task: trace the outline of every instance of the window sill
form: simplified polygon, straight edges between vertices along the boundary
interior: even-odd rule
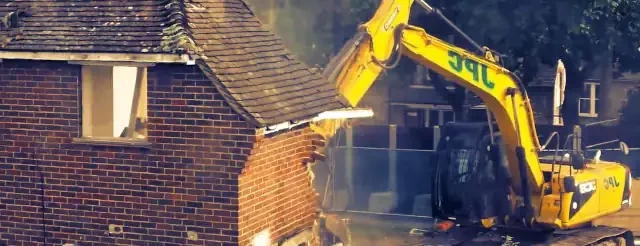
[[[426,85],[413,84],[409,85],[409,87],[415,89],[435,89],[435,87],[431,85]],[[451,86],[445,86],[446,89],[451,90],[455,90],[455,87]]]
[[[586,114],[580,113],[579,116],[585,118],[597,118],[598,116],[598,114]]]
[[[152,144],[145,139],[116,138],[110,138],[88,137],[83,137],[81,138],[73,138],[71,143],[92,145],[105,146],[129,147],[144,148],[150,148]]]
[[[433,86],[425,85],[416,84],[412,84],[408,87],[416,89],[431,89],[435,88]]]

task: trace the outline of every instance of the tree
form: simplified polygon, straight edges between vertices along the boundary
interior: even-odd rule
[[[358,26],[369,20],[379,5],[380,0],[350,0],[346,1],[340,0],[332,0],[338,2],[342,4],[334,4],[332,26],[334,38],[333,42],[334,52],[337,52],[347,39],[351,37]],[[452,107],[456,115],[456,119],[466,119],[468,108],[466,104],[466,99],[467,91],[462,87],[454,85],[455,89],[451,92],[445,87],[449,84],[441,77],[436,74],[432,74],[432,82],[435,88],[439,93]],[[409,22],[424,27],[428,27],[431,34],[437,33],[441,36],[445,37],[453,31],[449,28],[443,28],[443,23],[435,23],[432,16],[418,15]],[[395,78],[407,78],[403,75],[412,74],[415,72],[416,63],[406,57],[402,57],[399,66],[392,70],[384,72],[393,74]],[[329,16],[326,13],[322,16]]]
[[[333,51],[333,41],[335,34],[327,16],[332,16],[336,8],[332,5],[332,1],[302,0],[244,0],[251,8],[261,21],[264,27],[268,28],[282,39],[286,47],[302,61],[310,66],[315,66],[324,67],[329,60],[329,56]]]
[[[608,83],[612,70],[616,70],[618,74],[625,71],[635,71],[639,68],[632,62],[639,57],[638,51],[640,36],[640,2],[632,0],[560,0],[556,1],[544,0],[521,1],[511,0],[459,0],[438,2],[438,7],[445,9],[453,16],[456,24],[474,39],[480,43],[498,50],[511,59],[507,65],[509,69],[518,73],[525,83],[529,82],[537,75],[540,65],[555,66],[558,59],[562,60],[567,71],[567,80],[566,95],[562,111],[565,123],[569,127],[578,123],[578,113],[577,102],[582,90],[584,80],[596,69],[603,68],[602,87],[604,96],[608,94]],[[600,100],[604,103],[601,108],[605,111],[609,110],[608,100]]]
[[[640,142],[638,137],[640,134],[640,130],[636,130],[637,128],[638,122],[640,122],[640,110],[638,110],[638,105],[640,105],[640,87],[630,89],[627,93],[627,99],[625,103],[621,109],[621,117],[620,122],[618,136],[621,140],[634,147],[640,146]]]
[[[527,1],[513,0],[433,0],[429,3],[438,8],[469,36],[478,43],[498,51],[504,56],[507,68],[515,72],[526,84],[534,79],[543,65],[554,68],[558,59],[562,60],[567,71],[566,95],[562,111],[565,124],[569,127],[579,122],[577,102],[582,90],[584,80],[595,70],[602,68],[604,77],[601,81],[602,94],[607,96],[611,71],[615,71],[615,76],[627,71],[637,71],[640,67],[634,64],[639,57],[640,37],[640,1],[630,0],[534,0]],[[377,7],[379,1],[367,0],[350,0],[351,8],[341,9],[342,23],[353,23],[366,21]],[[452,29],[441,22],[418,11],[414,11],[412,24],[425,28],[433,35],[443,38],[452,33]],[[601,108],[605,111],[610,110],[606,100],[602,100]],[[471,45],[456,41],[456,45],[471,49]],[[464,97],[444,97],[455,100],[464,100]],[[401,66],[403,70],[411,70],[413,66]]]

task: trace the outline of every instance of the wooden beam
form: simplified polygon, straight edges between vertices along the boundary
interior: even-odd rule
[[[37,60],[68,61],[92,61],[115,62],[132,62],[155,63],[185,63],[190,65],[194,64],[194,60],[200,58],[194,55],[191,56],[186,54],[154,54],[132,53],[84,53],[62,52],[38,52],[16,51],[0,51],[0,59],[14,59]]]
[[[72,143],[93,145],[102,146],[115,146],[130,147],[149,148],[153,145],[145,139],[128,139],[108,137],[83,137],[81,138],[73,138]]]
[[[138,67],[134,92],[131,109],[130,115],[130,119],[126,135],[127,138],[133,138],[135,130],[138,113],[139,104],[142,84],[143,82],[143,76],[145,76],[146,68]]]
[[[111,66],[111,67],[115,66],[132,67],[152,67],[156,65],[156,63],[136,62],[122,62],[102,61],[70,61],[67,63],[75,65],[92,66]]]

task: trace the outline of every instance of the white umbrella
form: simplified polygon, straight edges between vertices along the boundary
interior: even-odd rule
[[[560,112],[561,105],[564,100],[564,95],[566,80],[566,74],[564,66],[561,60],[558,60],[558,64],[556,72],[554,88],[553,112],[553,125],[558,126],[563,126],[563,121]]]

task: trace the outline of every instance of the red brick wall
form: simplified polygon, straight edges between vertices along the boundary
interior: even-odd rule
[[[149,245],[143,242],[163,242],[155,245],[210,245],[214,242],[228,242],[234,246],[239,240],[238,217],[238,177],[253,145],[256,132],[231,111],[208,81],[195,66],[161,65],[149,69],[148,95],[149,139],[154,145],[149,149],[126,147],[110,147],[75,144],[70,141],[80,134],[80,67],[59,62],[13,61],[5,60],[0,66],[0,96],[2,111],[0,122],[0,243],[13,246],[38,245],[42,240],[42,216],[38,165],[46,179],[45,189],[47,245],[61,245],[68,242],[79,242],[83,245]],[[302,170],[291,164],[292,176],[281,170],[289,180],[302,183],[300,177]],[[124,225],[124,235],[107,235],[109,224]],[[188,230],[198,232],[199,242],[186,241]],[[167,77],[171,80],[156,83],[159,76]],[[305,199],[310,199],[311,192],[303,192]],[[170,71],[166,74],[158,75],[158,71]],[[300,206],[291,202],[290,206]],[[305,222],[310,220],[306,214]]]
[[[268,230],[273,243],[290,236],[294,233],[311,227],[316,217],[316,193],[312,188],[306,166],[305,161],[315,149],[312,143],[312,139],[318,139],[319,135],[313,133],[308,127],[280,134],[277,136],[263,139],[257,142],[240,177],[240,195],[239,199],[240,213],[240,237],[241,245],[249,245],[254,236],[263,231]]]

